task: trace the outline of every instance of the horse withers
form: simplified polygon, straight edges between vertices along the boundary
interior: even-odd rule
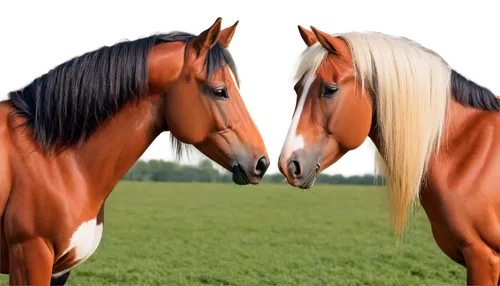
[[[297,72],[297,104],[290,128],[280,156],[278,166],[291,185],[303,188],[313,187],[317,175],[349,151],[357,148],[369,137],[378,149],[386,169],[387,190],[390,201],[392,221],[397,235],[404,234],[408,214],[419,200],[429,218],[436,244],[453,260],[467,267],[467,284],[482,285],[497,285],[500,273],[500,172],[500,100],[492,92],[468,80],[452,69],[439,55],[406,38],[398,38],[378,33],[350,33],[330,35],[314,28],[310,31],[299,26],[299,31],[307,46]]]
[[[64,284],[72,267],[84,261],[96,250],[102,235],[104,216],[104,202],[114,187],[160,133],[170,130],[180,150],[183,143],[192,145],[221,166],[233,173],[233,181],[238,184],[258,184],[269,166],[268,155],[259,131],[247,110],[241,96],[234,62],[227,48],[234,34],[237,23],[221,31],[221,18],[198,36],[179,32],[159,34],[133,41],[123,42],[82,55],[58,66],[20,90],[11,92],[8,100],[0,103],[0,187],[1,273],[9,273],[11,285],[32,284],[41,285]]]

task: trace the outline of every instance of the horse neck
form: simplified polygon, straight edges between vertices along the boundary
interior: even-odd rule
[[[166,130],[165,125],[165,107],[164,92],[168,87],[179,75],[183,65],[185,42],[170,42],[157,45],[153,47],[148,57],[148,89],[153,94],[145,98],[138,104],[132,103],[127,105],[111,119],[101,126],[82,147],[74,150],[87,177],[93,186],[100,186],[95,189],[106,197],[113,188],[140,157],[160,133]]]
[[[448,106],[443,132],[442,139],[440,143],[440,148],[436,154],[446,155],[449,152],[453,142],[462,135],[467,123],[473,121],[474,117],[485,113],[485,111],[465,106],[454,99],[451,99]],[[381,137],[380,130],[377,126],[376,111],[374,111],[374,117],[370,131],[368,136],[372,141],[379,152],[381,151]],[[428,166],[431,168],[437,158],[436,156],[432,156]]]
[[[102,125],[89,139],[83,146],[71,150],[77,159],[81,171],[90,185],[95,186],[95,191],[100,192],[106,197],[112,189],[140,157],[151,144],[156,137],[163,131],[162,101],[160,96],[152,96],[143,100],[138,104],[133,103],[126,106],[111,119]]]

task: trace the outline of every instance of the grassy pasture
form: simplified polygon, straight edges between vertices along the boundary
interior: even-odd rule
[[[412,219],[408,238],[398,244],[392,234],[383,189],[372,187],[318,185],[309,192],[283,185],[263,184],[251,187],[243,187],[230,184],[206,184],[142,183],[123,182],[119,184],[108,200],[106,206],[104,236],[96,253],[87,261],[72,271],[67,285],[424,285],[463,285],[465,281],[465,269],[448,259],[437,247],[432,237],[429,224],[423,210],[419,208]],[[5,275],[0,281],[2,285],[8,283]]]

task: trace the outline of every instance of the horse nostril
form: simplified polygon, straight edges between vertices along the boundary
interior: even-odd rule
[[[293,175],[294,178],[300,177],[302,172],[301,167],[298,161],[294,160],[292,160],[288,165],[288,170],[289,174]]]
[[[269,166],[269,164],[266,158],[267,157],[261,157],[258,161],[255,168],[255,174],[258,176],[262,177],[265,173],[267,170]]]

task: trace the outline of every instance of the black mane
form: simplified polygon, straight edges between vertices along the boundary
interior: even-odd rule
[[[191,34],[179,32],[174,32],[167,34],[159,34],[133,41],[121,42],[110,47],[106,46],[99,49],[74,58],[56,67],[35,80],[24,88],[9,93],[9,98],[16,110],[15,115],[22,116],[25,120],[24,125],[32,128],[33,138],[47,153],[54,145],[63,149],[88,139],[99,125],[116,114],[126,103],[137,102],[149,95],[147,88],[147,63],[148,55],[152,47],[162,43],[180,41],[188,42],[196,36]],[[223,66],[228,65],[236,72],[232,58],[228,51],[217,43],[209,52],[206,61],[207,77],[211,76]]]
[[[451,78],[451,90],[453,98],[463,105],[479,109],[490,111],[500,111],[500,99],[495,96],[489,89],[482,87],[471,81],[467,79],[452,69]]]

